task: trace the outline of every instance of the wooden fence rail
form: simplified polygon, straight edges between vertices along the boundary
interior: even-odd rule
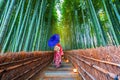
[[[65,57],[70,60],[73,64],[78,70],[78,71],[83,78],[83,80],[112,80],[117,79],[115,80],[120,80],[120,63],[117,61],[120,60],[120,56],[119,58],[120,53],[119,50],[120,48],[116,47],[116,49],[114,46],[114,50],[117,50],[115,51],[111,50],[113,46],[110,47],[109,48],[107,47],[102,47],[94,49],[78,50],[65,51],[64,54],[65,52]],[[110,53],[110,51],[115,52],[115,55],[119,54],[118,55],[117,58],[116,56],[112,56],[110,55],[114,55],[114,53]],[[109,49],[109,53],[107,52],[108,50],[106,49]],[[115,60],[116,57],[117,60]],[[102,50],[101,52],[99,51]]]
[[[3,55],[0,56],[0,80],[23,80],[30,79],[28,80],[32,79],[33,76],[45,67],[50,63],[52,62],[53,58],[53,52],[48,51],[45,51],[41,52],[30,52],[26,53],[28,52],[11,53],[10,53]]]

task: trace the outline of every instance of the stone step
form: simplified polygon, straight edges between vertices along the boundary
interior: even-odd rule
[[[75,73],[71,71],[45,71],[45,72],[44,76],[47,77],[77,77],[77,73]]]
[[[79,80],[76,76],[76,78],[71,77],[67,78],[56,78],[46,77],[41,80]]]
[[[68,67],[66,67],[58,68],[49,67],[45,70],[52,71],[72,71],[73,69],[74,68]]]
[[[62,65],[58,68],[55,67],[55,65],[51,65],[46,69],[51,70],[64,70],[62,71],[67,70],[72,70],[73,68],[73,66],[69,64],[67,65],[60,64]]]
[[[66,63],[61,63],[61,65],[70,66],[72,66],[72,64],[68,63],[64,64]],[[51,64],[50,65],[50,66],[54,66],[56,64],[53,63]]]
[[[82,80],[80,79],[79,78],[78,73],[74,73],[73,70],[74,67],[73,66],[70,62],[68,63],[67,63],[63,61],[61,64],[62,65],[58,68],[55,67],[54,63],[51,63],[45,70],[39,79],[36,80]]]

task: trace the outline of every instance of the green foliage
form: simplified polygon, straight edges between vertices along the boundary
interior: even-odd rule
[[[0,11],[4,3],[4,0],[0,0]]]
[[[88,48],[100,46],[105,46],[110,44],[119,45],[120,43],[120,30],[119,25],[120,27],[119,18],[119,7],[118,0],[67,0],[63,0],[63,2],[60,1],[62,0],[17,0],[19,1],[11,0],[13,1],[8,0],[5,2],[4,0],[0,0],[0,40],[1,52],[5,52],[9,51],[16,52],[24,50],[28,51],[43,50],[50,50],[50,49],[47,44],[47,42],[50,36],[55,33],[60,34],[61,39],[61,43],[63,46],[64,50],[71,49]],[[59,13],[58,15],[58,11],[59,9]],[[57,4],[57,9],[56,7]]]

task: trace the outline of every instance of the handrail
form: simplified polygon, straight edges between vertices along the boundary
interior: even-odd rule
[[[22,73],[19,75],[13,78],[12,80],[15,80],[20,77],[28,73],[29,73],[29,71],[33,70],[37,67],[39,67],[42,63],[43,65],[40,69],[40,70],[44,67],[46,67],[44,66],[51,62],[48,61],[47,63],[43,64],[45,62],[39,63],[41,64],[38,64],[32,68],[23,73]],[[29,77],[27,78],[31,78],[34,74],[35,75],[34,73]],[[38,72],[38,71],[37,70],[37,72]]]
[[[85,72],[92,80],[97,80],[88,72],[82,67],[79,64],[76,63],[78,61],[74,58],[74,60],[73,60],[72,56],[68,55],[70,59],[70,61],[74,64],[76,63],[76,65],[78,65],[80,69],[81,68],[81,70],[83,70],[83,72]],[[74,62],[73,61],[74,61]]]
[[[77,53],[76,55],[75,53],[72,53],[75,54],[76,56],[79,56],[81,58],[85,59],[87,61],[91,62],[90,60],[92,60],[92,63],[96,64],[97,66],[99,66],[99,64],[96,63],[96,62],[102,63],[106,65],[107,65],[112,67],[115,66],[118,69],[115,74],[120,74],[119,72],[120,70],[119,69],[120,67],[119,67],[119,64],[116,63],[108,62],[108,61],[102,61],[102,60],[94,59],[89,57],[83,56],[83,55],[80,55],[80,53]],[[111,70],[113,74],[114,73],[114,69]],[[106,68],[107,70],[110,71],[109,68]],[[102,65],[100,65],[102,67],[104,68]],[[93,61],[95,61],[93,62]],[[109,64],[109,63],[111,63]],[[88,59],[88,60],[87,59]],[[108,63],[108,64],[107,64]],[[118,70],[119,70],[119,71]]]
[[[107,64],[115,66],[120,67],[120,64],[114,63],[113,62],[105,61],[93,58],[85,56],[79,54],[75,54],[77,55],[84,58],[98,62],[99,62]]]
[[[13,66],[11,66],[7,68],[3,69],[7,71],[10,70],[20,67],[24,65],[31,64],[29,63],[35,62],[39,60],[41,60],[41,58],[36,59],[31,61],[24,62],[24,63]]]
[[[88,57],[81,55],[80,56],[85,58],[88,59],[92,60],[103,63],[115,66],[120,67],[120,64],[115,63],[106,61],[100,60],[93,58]]]
[[[30,53],[31,54],[34,56],[27,57],[22,60],[21,61],[20,57],[18,61],[7,62],[2,64],[0,64],[0,76],[1,80],[17,80],[15,79],[20,80],[31,78],[33,78],[31,77],[35,75],[33,74],[38,72],[49,64],[53,59],[53,52],[46,51],[44,52],[35,52],[35,55],[34,52]]]
[[[97,61],[97,62],[105,63],[105,64],[110,64],[110,65],[113,65],[118,67],[120,67],[120,65],[115,63],[112,63],[107,61],[102,61],[102,60],[94,59],[94,58],[87,57],[79,54],[75,54],[75,53],[66,53],[65,56],[68,57],[69,60],[74,60],[72,58],[76,59],[76,60],[79,60],[83,62],[86,64],[105,74],[105,75],[110,76],[113,79],[116,78],[116,75],[118,78],[120,80],[120,76],[118,76],[117,74],[112,73],[94,64],[94,63],[91,63],[82,59],[82,58],[79,58],[82,57],[90,60]],[[77,64],[79,67],[82,67],[79,64]],[[75,63],[75,60],[73,64]],[[72,57],[72,58],[69,57]],[[78,57],[79,56],[79,57]],[[70,58],[70,59],[69,58]],[[76,61],[77,62],[77,61]],[[83,70],[83,69],[82,69]],[[94,78],[93,79],[94,79]]]
[[[88,62],[87,62],[84,60],[74,56],[76,58],[89,65],[89,66],[93,66],[92,67],[97,69],[97,70],[102,72],[103,73],[107,75],[107,74],[112,78],[114,79],[117,75],[106,70],[95,65],[95,64]],[[118,76],[119,78],[120,80],[120,76]]]
[[[0,65],[0,69],[2,69],[12,66],[20,64],[28,61],[36,59],[38,57],[31,57],[33,58],[29,58],[27,59],[21,60],[10,62],[5,63],[1,64]]]

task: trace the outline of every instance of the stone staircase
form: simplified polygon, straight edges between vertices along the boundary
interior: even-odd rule
[[[38,80],[82,80],[78,74],[79,73],[75,73],[73,72],[73,68],[74,68],[70,62],[68,63],[67,63],[64,61],[63,60],[61,67],[59,68],[55,68],[55,65],[52,63],[46,68],[39,78],[35,79]]]

